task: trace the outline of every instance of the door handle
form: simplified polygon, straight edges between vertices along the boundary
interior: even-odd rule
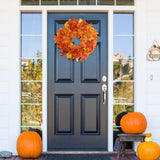
[[[103,104],[106,104],[106,97],[107,93],[106,95],[107,89],[107,85],[105,84],[102,85],[103,97]]]

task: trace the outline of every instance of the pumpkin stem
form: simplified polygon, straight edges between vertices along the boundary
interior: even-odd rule
[[[152,135],[152,133],[146,133],[145,136],[147,137],[151,137]]]

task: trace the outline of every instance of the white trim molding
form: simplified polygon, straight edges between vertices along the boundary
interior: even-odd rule
[[[135,10],[135,6],[107,6],[103,5],[102,7],[102,5],[94,6],[90,5],[92,6],[84,6],[86,5],[82,6],[72,5],[68,6],[66,5],[64,6],[20,6],[21,13],[22,12],[42,12],[43,10],[47,10],[49,12],[96,12],[94,13],[99,12],[108,12],[109,10],[113,10],[115,12],[121,12],[126,13],[124,12],[128,13],[132,12],[132,14]]]
[[[43,133],[42,131],[43,135],[43,152],[47,152],[47,10],[43,9],[42,14],[42,38],[43,36],[42,41],[42,54],[43,52],[42,57],[43,60],[42,67],[43,65],[42,72],[43,70],[42,75],[43,81],[42,86],[43,84],[42,91],[42,100],[43,104],[42,111],[43,112],[42,117],[43,122],[41,123],[43,124],[42,127]]]
[[[108,13],[108,151],[112,152],[113,150],[113,11],[111,8]]]

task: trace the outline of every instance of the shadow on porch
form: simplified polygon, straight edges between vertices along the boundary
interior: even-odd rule
[[[135,152],[129,152],[127,153],[126,153],[124,157],[120,157],[120,160],[139,160],[138,157],[137,157]],[[108,153],[104,152],[106,153],[100,153],[104,155],[105,154],[111,157],[109,158],[112,160],[118,160],[117,157],[117,152],[106,152]],[[28,159],[24,159],[18,156],[13,156],[10,158],[0,158],[0,160],[26,160]],[[54,153],[43,153],[44,154],[40,154],[42,155],[36,159],[33,160],[45,160],[46,156],[49,154],[49,155]],[[27,160],[31,160],[33,159],[29,159]],[[54,154],[56,154],[55,152]]]

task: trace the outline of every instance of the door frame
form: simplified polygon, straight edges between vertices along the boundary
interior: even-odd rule
[[[135,6],[66,6],[20,6],[20,12],[23,13],[42,13],[42,61],[43,65],[42,69],[43,73],[42,77],[43,79],[42,85],[43,83],[42,90],[43,90],[42,95],[42,111],[43,127],[42,125],[43,133],[43,152],[47,152],[47,17],[48,13],[61,13],[65,12],[74,13],[78,12],[101,13],[107,13],[108,15],[108,78],[108,103],[105,105],[108,105],[108,152],[112,152],[113,150],[113,55],[113,14],[116,12],[121,12],[134,13],[135,11]]]

